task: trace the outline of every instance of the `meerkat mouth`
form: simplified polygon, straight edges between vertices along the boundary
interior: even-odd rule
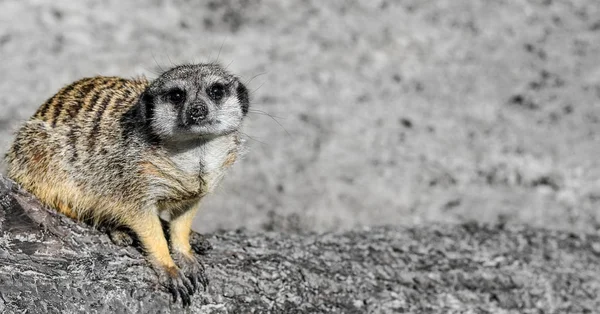
[[[201,144],[215,139],[233,134],[237,132],[237,130],[220,130],[212,132],[208,131],[200,133],[194,132],[186,134],[187,135],[179,134],[178,136],[174,136],[167,140],[167,142],[178,143],[197,143]]]

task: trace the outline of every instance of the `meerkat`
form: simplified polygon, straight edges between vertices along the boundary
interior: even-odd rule
[[[194,64],[174,67],[150,82],[144,78],[134,79],[101,76],[81,79],[63,88],[40,107],[30,120],[22,126],[6,156],[8,176],[37,197],[45,204],[72,218],[91,222],[96,225],[125,226],[136,234],[158,276],[159,281],[186,304],[201,285],[206,289],[207,282],[202,264],[193,255],[189,241],[192,222],[201,199],[216,188],[225,171],[235,161],[242,145],[239,130],[249,108],[249,92],[240,79],[216,64]],[[168,242],[161,225],[161,218],[168,218]],[[116,228],[110,238],[128,240]]]

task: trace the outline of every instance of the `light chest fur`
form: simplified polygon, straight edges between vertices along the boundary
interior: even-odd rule
[[[230,154],[236,152],[238,148],[238,142],[235,135],[228,135],[201,142],[188,142],[182,145],[167,147],[169,157],[178,168],[187,175],[192,176],[201,175],[208,186],[212,187],[216,185],[227,165],[226,164],[227,159],[231,157]]]
[[[164,159],[160,162],[152,162],[160,170],[153,173],[151,183],[153,196],[158,202],[160,212],[165,211],[174,214],[196,203],[205,195],[212,192],[221,180],[228,167],[236,160],[239,149],[240,143],[237,133],[208,140],[163,145]]]

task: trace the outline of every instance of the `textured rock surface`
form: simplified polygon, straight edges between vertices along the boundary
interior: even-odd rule
[[[502,226],[486,227],[475,223],[453,226],[437,225],[419,229],[399,228],[376,228],[336,234],[287,235],[280,233],[255,234],[242,231],[212,234],[204,238],[196,235],[193,245],[203,256],[211,282],[208,291],[196,296],[191,307],[192,313],[316,313],[390,313],[394,312],[445,313],[591,313],[600,308],[600,237],[579,234]],[[0,177],[0,313],[152,313],[183,312],[179,304],[172,304],[170,295],[156,285],[154,275],[137,249],[116,247],[103,234],[39,207],[35,200],[14,188],[11,182]]]

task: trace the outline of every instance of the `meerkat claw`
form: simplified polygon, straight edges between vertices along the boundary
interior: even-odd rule
[[[167,267],[169,268],[162,269],[159,273],[159,282],[169,290],[173,297],[173,302],[177,302],[177,299],[181,299],[183,306],[186,307],[191,304],[191,297],[194,293],[193,286],[189,279],[185,276],[181,270],[173,267]]]
[[[201,285],[202,284],[204,288],[203,291],[206,292],[208,288],[209,284],[209,280],[207,276],[203,276],[201,281]]]
[[[183,273],[191,283],[193,287],[193,291],[197,292],[201,285],[204,291],[206,291],[208,284],[208,280],[205,273],[205,269],[203,264],[199,262],[196,256],[179,253],[174,253],[174,260],[180,268]]]
[[[190,295],[180,287],[178,288],[171,287],[171,292],[173,295],[173,302],[177,302],[177,299],[180,298],[182,302],[183,307],[187,307],[191,305],[191,302]]]

